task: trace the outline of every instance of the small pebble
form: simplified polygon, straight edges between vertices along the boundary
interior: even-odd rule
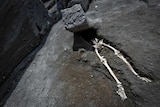
[[[48,20],[47,23],[48,25],[52,25],[51,24]]]
[[[92,75],[89,77],[93,78],[95,76]]]
[[[65,52],[67,49],[68,48],[64,48]]]
[[[5,79],[5,76],[1,77],[4,79]]]
[[[95,8],[97,12],[98,9],[98,6],[96,4]]]

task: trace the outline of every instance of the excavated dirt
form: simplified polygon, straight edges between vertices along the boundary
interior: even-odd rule
[[[63,95],[60,98],[61,100],[57,102],[55,106],[75,107],[83,107],[81,106],[90,107],[98,107],[98,106],[102,107],[106,106],[111,107],[109,106],[116,107],[132,107],[132,101],[128,99],[125,103],[121,101],[119,97],[116,96],[116,85],[112,80],[112,82],[105,76],[109,75],[105,69],[105,68],[101,63],[97,63],[99,59],[97,58],[95,53],[93,52],[67,52],[67,51],[60,56],[62,60],[58,62],[57,66],[61,67],[60,71],[59,72],[60,75],[58,77],[59,81],[63,81],[65,84],[62,90]],[[60,103],[62,99],[63,103]]]

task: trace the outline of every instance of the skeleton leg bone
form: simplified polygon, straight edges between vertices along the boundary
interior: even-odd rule
[[[117,94],[120,95],[121,99],[123,100],[127,99],[127,96],[126,95],[123,87],[122,84],[115,75],[114,73],[107,62],[107,60],[102,56],[100,56],[99,52],[98,54],[98,50],[96,44],[95,44],[94,48],[95,46],[95,51],[100,60],[107,68],[109,72],[115,80],[117,84],[117,88],[118,88]]]
[[[118,57],[127,65],[134,75],[135,75],[140,79],[146,82],[151,82],[151,80],[145,77],[142,77],[138,75],[131,65],[126,59],[120,52],[121,51],[119,51],[110,45],[109,44],[105,44],[103,41],[103,40],[98,41],[98,38],[96,41],[98,45],[99,43],[99,48],[100,46],[101,45],[107,47],[114,51],[115,55]]]

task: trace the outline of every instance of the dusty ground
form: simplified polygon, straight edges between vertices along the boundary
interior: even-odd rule
[[[17,86],[4,106],[5,107],[46,107],[44,106],[53,107],[51,106],[58,107],[113,107],[159,107],[160,93],[160,69],[159,65],[160,61],[160,35],[159,37],[160,31],[160,12],[159,1],[154,4],[147,4],[143,2],[126,0],[99,0],[92,3],[87,14],[91,19],[98,19],[102,21],[98,30],[98,35],[107,40],[118,49],[122,51],[126,58],[131,62],[138,73],[143,76],[147,76],[154,81],[150,83],[146,83],[138,79],[131,73],[123,62],[114,56],[114,54],[109,50],[105,49],[100,53],[107,57],[109,63],[119,79],[121,80],[125,88],[128,99],[122,102],[116,92],[116,86],[115,82],[104,67],[99,61],[94,52],[87,52],[81,53],[72,51],[73,41],[73,34],[65,30],[61,21],[54,25],[44,46],[38,53],[31,64],[27,69]],[[94,9],[97,4],[98,8]]]

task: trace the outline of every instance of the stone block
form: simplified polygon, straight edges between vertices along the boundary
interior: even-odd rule
[[[85,12],[87,11],[89,6],[90,2],[89,0],[70,0],[70,2],[68,2],[67,7],[71,7],[76,4],[81,4],[82,7]]]
[[[76,4],[70,8],[65,9],[61,11],[62,13],[62,19],[64,23],[65,28],[70,31],[73,32],[77,32],[83,30],[90,28],[89,27],[86,15],[82,8],[80,4]]]

